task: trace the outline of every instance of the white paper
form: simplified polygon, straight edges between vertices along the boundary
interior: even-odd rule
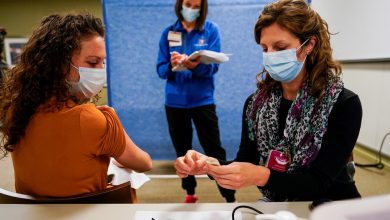
[[[232,220],[232,211],[215,211],[136,211],[134,218],[134,220]],[[241,212],[237,211],[235,214],[235,220],[242,220]]]
[[[202,50],[200,51],[196,51],[189,56],[190,61],[191,60],[194,60],[200,56],[200,62],[205,64],[216,63],[221,63],[226,62],[229,60],[229,56],[228,55],[224,53],[207,50]]]
[[[133,170],[130,176],[131,187],[135,189],[139,189],[143,184],[151,180],[150,179],[147,175],[146,175],[143,173],[138,173],[134,171]]]
[[[226,54],[221,52],[217,52],[209,50],[199,50],[201,51],[196,51],[192,53],[189,57],[190,60],[194,60],[200,57],[200,62],[206,64],[217,63],[221,63],[229,61],[229,58],[230,54]],[[172,71],[184,71],[188,69],[184,66],[182,65],[178,65],[174,67],[173,66]]]
[[[108,174],[114,174],[114,176],[112,182],[113,185],[119,185],[126,182],[130,181],[132,189],[138,189],[145,183],[151,180],[150,179],[150,178],[143,173],[138,173],[130,169],[126,168],[121,168],[112,163],[111,159],[108,169]]]

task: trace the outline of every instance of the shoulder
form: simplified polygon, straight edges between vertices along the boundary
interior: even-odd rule
[[[335,106],[352,106],[358,107],[356,106],[361,106],[360,100],[357,94],[356,94],[352,91],[346,88],[344,88],[340,93],[336,103]]]
[[[182,28],[183,30],[183,27],[180,21],[178,20],[177,19],[174,23],[166,27],[163,31],[163,33],[168,33],[170,31],[176,31],[176,32],[181,30]]]
[[[95,105],[91,104],[83,104],[79,106],[78,106],[80,113],[80,119],[89,119],[87,120],[93,119],[95,120],[104,119],[104,116],[101,111],[97,109]]]
[[[174,26],[177,26],[177,22],[174,22],[176,23],[170,25],[163,29],[162,34],[161,33],[162,37],[163,37],[168,35],[169,31],[176,31],[177,28]]]
[[[168,27],[167,27],[163,30],[161,35],[162,37],[167,36],[169,31],[171,31],[171,26],[170,26]]]
[[[253,93],[251,94],[247,97],[244,105],[247,106],[251,100],[252,100],[256,93]]]
[[[218,26],[215,22],[208,20],[206,20],[204,25],[211,28],[218,28]]]
[[[215,23],[211,21],[207,20],[206,20],[204,25],[204,29],[211,31],[217,31],[219,30],[219,26]]]
[[[91,104],[84,104],[79,106],[80,110],[80,126],[84,132],[88,132],[93,130],[97,133],[104,132],[106,128],[106,119],[105,115],[101,111],[97,109],[95,105]]]
[[[251,94],[246,98],[244,105],[244,109],[243,107],[245,113],[246,111],[248,108],[248,107],[256,94],[256,92]]]
[[[339,101],[344,101],[350,99],[358,98],[358,95],[356,94],[352,91],[346,88],[343,88],[343,89],[340,94],[338,100]]]
[[[107,131],[113,128],[118,127],[123,127],[115,111],[111,108],[107,108],[99,110],[95,105],[91,104],[86,104],[81,106],[83,108],[80,112],[80,126],[84,136],[86,135],[92,138],[100,138],[105,135]]]
[[[340,93],[336,103],[335,104],[331,113],[330,117],[332,120],[332,118],[336,120],[346,120],[350,119],[357,120],[361,120],[362,116],[362,108],[360,100],[358,95],[351,91],[351,90],[344,88]]]

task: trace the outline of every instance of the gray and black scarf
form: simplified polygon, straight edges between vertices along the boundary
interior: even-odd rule
[[[309,167],[311,163],[316,157],[321,147],[323,137],[327,129],[329,116],[333,107],[337,100],[340,93],[343,89],[343,84],[340,78],[332,76],[325,89],[325,93],[320,100],[310,95],[310,88],[307,83],[303,85],[296,98],[293,102],[288,112],[283,137],[279,137],[278,132],[279,109],[282,97],[282,91],[279,89],[273,89],[268,97],[259,89],[250,101],[246,113],[248,121],[249,133],[249,137],[252,141],[256,141],[257,147],[260,154],[260,165],[264,165],[268,157],[270,150],[277,150],[284,153],[290,159],[290,165],[287,172],[291,173],[303,167]],[[263,189],[262,192],[265,197],[272,200],[281,200],[273,196],[278,192],[271,192]]]

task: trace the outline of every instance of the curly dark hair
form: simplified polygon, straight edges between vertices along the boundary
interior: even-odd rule
[[[312,37],[315,37],[317,41],[311,53],[307,56],[305,64],[307,71],[304,81],[308,82],[311,88],[311,94],[316,97],[322,97],[326,85],[330,77],[341,74],[341,67],[339,63],[332,58],[332,49],[330,43],[330,34],[327,23],[303,0],[280,0],[265,7],[258,19],[254,29],[255,40],[259,45],[261,36],[261,30],[275,23],[284,29],[290,32],[299,38],[301,44],[308,39]],[[280,86],[280,82],[273,80],[265,70],[257,76],[261,76],[265,73],[265,80],[258,80],[257,86],[264,91],[268,95],[273,88]]]
[[[64,107],[69,99],[74,99],[69,90],[69,86],[65,79],[69,73],[72,55],[81,51],[81,42],[95,36],[99,36],[104,37],[104,28],[101,20],[88,13],[81,14],[51,15],[44,18],[39,26],[33,33],[24,47],[16,66],[7,73],[7,78],[2,87],[0,93],[0,132],[4,135],[0,143],[3,156],[14,150],[15,146],[25,134],[25,130],[31,118],[39,108],[59,110]]]

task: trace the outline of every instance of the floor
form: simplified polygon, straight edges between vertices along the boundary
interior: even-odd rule
[[[154,167],[152,171],[145,173],[153,178],[138,190],[137,189],[138,198],[140,203],[179,203],[184,201],[185,193],[181,188],[181,181],[174,174],[173,161],[154,161]],[[373,168],[357,168],[356,171],[355,178],[358,189],[363,197],[367,197],[384,194],[390,194],[390,167],[386,164],[385,169],[380,170]],[[218,191],[216,184],[206,176],[197,178],[198,184],[196,191],[196,193],[199,198],[199,202],[215,203],[224,202]],[[0,187],[7,190],[14,191],[14,183],[12,163],[10,157],[0,159]],[[256,187],[248,187],[237,191],[236,197],[239,202],[252,202],[258,200],[261,196],[261,195]],[[368,160],[367,158],[362,152],[354,150],[355,162],[364,163],[371,163],[376,161]]]

